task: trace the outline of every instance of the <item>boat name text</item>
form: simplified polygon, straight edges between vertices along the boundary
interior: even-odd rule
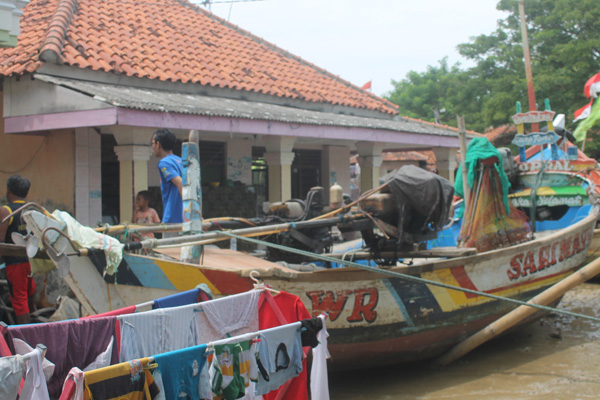
[[[515,255],[510,262],[510,267],[507,271],[509,279],[513,280],[530,275],[557,264],[557,262],[562,262],[585,250],[591,239],[591,233],[585,232],[573,235],[553,242],[549,245],[541,247],[537,252],[533,250]]]
[[[369,323],[374,322],[377,316],[377,311],[375,311],[378,301],[379,294],[377,288],[366,288],[362,289],[333,291],[322,291],[324,290],[306,292],[312,303],[312,310],[313,316],[317,316],[323,312],[327,312],[331,321],[335,321],[342,313],[349,297],[354,295],[354,302],[351,315],[345,319],[351,323],[360,322],[364,320]]]

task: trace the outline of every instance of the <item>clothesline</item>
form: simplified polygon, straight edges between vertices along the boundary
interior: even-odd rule
[[[193,352],[197,357],[206,354],[207,349],[211,351],[213,361],[223,350],[218,348],[224,345],[232,345],[231,350],[240,349],[240,345],[248,351],[250,345],[252,354],[265,346],[279,346],[273,340],[272,332],[291,338],[291,332],[296,332],[298,346],[301,354],[301,335],[318,333],[318,325],[314,322],[307,322],[310,316],[298,297],[284,292],[277,295],[277,301],[287,298],[282,304],[277,305],[267,287],[257,287],[249,291],[204,302],[172,307],[159,308],[148,311],[138,310],[163,299],[157,299],[130,307],[135,309],[127,314],[107,316],[94,316],[90,318],[31,325],[6,327],[3,331],[12,347],[18,337],[28,344],[43,343],[50,346],[46,358],[57,366],[56,372],[49,381],[48,388],[51,394],[58,395],[66,374],[71,367],[77,366],[82,369],[87,366],[94,357],[98,363],[99,351],[107,355],[107,364],[96,365],[93,370],[118,366],[122,369],[129,362],[137,362],[148,359],[148,354],[152,354],[152,349],[158,350],[149,362],[161,364],[156,358],[168,356],[178,358],[177,352]],[[67,335],[74,335],[88,343],[99,350],[90,350],[89,346],[77,349],[79,362],[65,358],[65,354],[73,355],[63,346],[69,341]],[[270,313],[269,325],[259,325],[257,317],[263,318],[263,307]],[[103,333],[99,335],[98,330],[103,330],[113,338],[114,346],[111,351],[106,342],[107,336]],[[286,312],[288,324],[279,317],[275,318],[279,305]],[[129,335],[128,345],[133,343],[135,347],[130,347],[124,352],[124,334]],[[308,323],[309,331],[304,333],[299,329],[304,323]],[[138,339],[151,340],[138,348]],[[162,338],[165,333],[168,338],[167,348]],[[297,370],[306,375],[306,366]],[[149,324],[159,327],[159,331],[149,328]],[[307,391],[306,378],[303,378],[303,388]],[[255,316],[248,319],[252,314],[244,309],[252,309]],[[202,351],[196,353],[195,347],[204,347]],[[202,314],[193,313],[200,309],[204,310]],[[299,306],[305,314],[298,314]],[[170,367],[162,362],[162,369]],[[286,328],[291,329],[290,334],[284,332]],[[188,324],[192,331],[186,331]],[[272,325],[273,321],[281,326]],[[45,337],[50,343],[43,342]],[[296,393],[297,387],[290,392]],[[198,346],[194,343],[205,343]],[[195,296],[187,296],[188,300]],[[296,322],[301,318],[304,322]]]

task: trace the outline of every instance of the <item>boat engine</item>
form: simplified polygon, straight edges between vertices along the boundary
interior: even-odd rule
[[[379,256],[382,252],[398,253],[423,249],[427,241],[437,237],[437,232],[443,228],[449,221],[454,193],[454,187],[448,180],[436,174],[409,164],[384,177],[386,186],[380,193],[369,197],[361,202],[362,209],[372,215],[376,229],[365,229],[361,231],[365,243],[370,249],[374,259],[382,265],[395,265],[397,257],[393,257],[386,260]]]
[[[323,214],[323,211],[326,205],[324,199],[324,189],[321,187],[314,187],[308,192],[306,200],[294,199],[281,203],[273,203],[269,208],[269,217],[278,219],[282,222],[296,222],[308,220]],[[308,251],[314,253],[320,254],[324,252],[328,252],[333,244],[333,240],[330,227],[318,227],[320,228],[294,229],[271,236],[265,240],[285,246]],[[304,256],[269,247],[267,250],[267,259],[271,261],[280,261],[284,260],[289,263],[300,263],[306,260]]]

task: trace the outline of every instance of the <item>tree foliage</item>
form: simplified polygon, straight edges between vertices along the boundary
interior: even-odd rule
[[[498,21],[497,29],[493,33],[476,37],[469,42],[458,46],[459,53],[474,63],[473,67],[461,69],[459,63],[449,68],[446,57],[440,61],[438,66],[429,66],[425,72],[410,71],[402,81],[392,81],[395,89],[386,97],[400,106],[400,114],[430,121],[435,121],[433,109],[445,109],[441,122],[456,126],[455,115],[464,115],[468,128],[481,132],[489,128],[511,123],[510,116],[515,113],[515,102],[520,100],[525,111],[528,107],[527,91],[518,5],[518,0],[500,0],[496,8],[508,12],[507,17]],[[548,98],[554,111],[567,114],[568,128],[573,128],[573,112],[587,103],[583,93],[583,87],[588,78],[599,71],[600,63],[600,3],[596,0],[524,0],[537,107],[543,109],[544,99]]]

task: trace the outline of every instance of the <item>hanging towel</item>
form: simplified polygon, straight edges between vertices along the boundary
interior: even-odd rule
[[[0,358],[0,399],[12,400],[16,400],[17,398],[21,380],[23,378],[25,369],[25,364],[21,355],[17,355]]]
[[[162,380],[166,400],[178,400],[186,397],[192,400],[201,399],[200,394],[207,391],[203,388],[210,387],[210,382],[206,380],[207,376],[201,373],[206,361],[206,345],[201,345],[157,355],[153,358],[158,365],[156,373],[160,373]]]
[[[76,367],[83,369],[96,360],[97,356],[106,350],[115,333],[116,317],[100,317],[102,318],[82,319],[39,324],[10,326],[7,331],[6,335],[9,346],[14,346],[13,339],[20,339],[32,346],[42,343],[47,346],[46,358],[57,366],[48,384],[48,391],[54,399],[60,396],[62,385],[71,368]],[[114,363],[118,361],[117,346],[112,347],[111,362]]]
[[[84,400],[84,372],[78,368],[74,366],[69,372],[67,376],[63,385],[62,392],[59,400]]]
[[[158,354],[198,345],[197,338],[195,312],[196,305],[159,309],[133,314],[118,316],[121,327],[120,362],[144,357],[153,354]]]
[[[201,336],[200,340],[206,342],[250,332],[258,331],[258,302],[261,292],[253,290],[242,294],[226,297],[202,303],[201,307],[206,321],[218,336],[206,338]],[[204,320],[200,312],[199,321],[202,324]],[[198,328],[201,334],[205,330]]]
[[[84,372],[84,400],[127,399],[138,399],[151,400],[156,398],[159,392],[158,388],[148,367],[149,361],[148,357],[140,359],[134,360],[91,371]]]

